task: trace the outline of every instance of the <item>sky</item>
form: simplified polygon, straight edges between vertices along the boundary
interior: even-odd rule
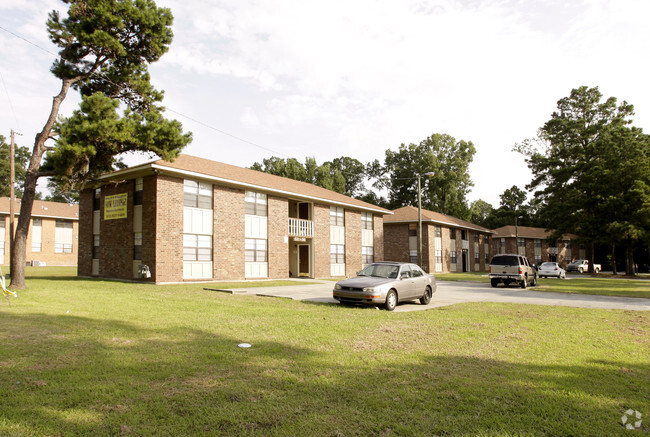
[[[635,105],[634,125],[650,132],[650,2],[644,0],[347,0],[158,0],[156,5],[170,8],[174,16],[174,40],[168,53],[149,68],[154,86],[165,91],[166,117],[178,119],[195,138],[183,153],[246,167],[271,156],[299,158],[315,157],[319,164],[346,155],[365,163],[384,159],[386,149],[397,150],[401,144],[418,143],[436,132],[474,143],[476,153],[469,172],[474,185],[467,200],[483,199],[498,208],[500,194],[514,185],[524,189],[532,178],[522,155],[511,150],[516,143],[533,137],[555,110],[557,101],[579,86],[598,87],[602,94]],[[54,0],[14,0],[0,3],[0,134],[8,140],[11,128],[23,135],[15,137],[18,145],[32,147],[34,138],[45,122],[61,83],[48,72],[58,50],[48,40],[45,24],[49,10],[66,11],[65,3]],[[59,114],[69,116],[78,106],[79,96],[71,91]],[[147,161],[148,156],[128,157],[130,165]]]

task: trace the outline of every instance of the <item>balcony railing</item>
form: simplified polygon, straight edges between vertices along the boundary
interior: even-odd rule
[[[306,237],[313,238],[313,221],[294,218],[289,218],[288,225],[288,235],[292,237]]]

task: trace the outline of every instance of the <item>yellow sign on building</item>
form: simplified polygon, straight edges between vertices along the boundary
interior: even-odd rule
[[[104,208],[104,219],[106,220],[126,218],[127,217],[127,213],[128,193],[124,193],[120,194],[112,195],[105,197]]]

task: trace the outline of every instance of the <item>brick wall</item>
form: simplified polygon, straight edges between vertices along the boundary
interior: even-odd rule
[[[245,190],[215,185],[213,190],[214,210],[213,239],[214,257],[214,279],[245,279],[245,253],[244,249],[245,231]]]
[[[313,208],[314,218],[314,255],[315,277],[320,278],[331,277],[330,248],[330,208],[328,205],[314,204]]]
[[[374,214],[373,217],[373,227],[374,249],[374,261],[381,261],[385,260],[384,233],[383,216]]]
[[[93,219],[93,205],[94,191],[90,189],[80,191],[79,204],[79,223],[78,246],[78,276],[91,276],[92,270],[92,259],[93,237],[92,229]]]
[[[154,180],[155,192],[155,226],[155,244],[155,261],[152,271],[152,278],[157,282],[176,282],[182,280],[183,266],[183,188],[183,179],[161,175],[157,175]],[[146,232],[150,239],[151,220],[145,217],[144,212],[153,208],[145,200],[149,191],[147,181],[143,181],[143,240]],[[143,243],[143,258],[150,256],[145,251],[144,240]],[[142,263],[146,263],[144,258]]]
[[[273,196],[268,196],[268,256],[269,278],[286,278],[290,276],[289,271],[289,256],[288,233],[289,202],[287,198],[281,198]]]
[[[356,272],[360,271],[362,267],[361,244],[361,212],[346,209],[344,212],[345,216],[345,253],[346,277],[355,276]]]
[[[383,226],[384,234],[384,244],[385,260],[390,261],[405,262],[409,262],[409,247],[408,224],[396,223],[394,224],[388,223]]]
[[[102,199],[101,204],[99,260],[99,276],[103,277],[123,279],[132,279],[133,261],[133,179],[119,184],[109,184],[102,186],[101,195]],[[104,220],[104,197],[123,193],[128,193],[127,212],[127,218]]]

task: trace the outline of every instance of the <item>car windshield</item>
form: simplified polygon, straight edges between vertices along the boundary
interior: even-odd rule
[[[368,276],[385,278],[396,279],[398,274],[399,267],[394,265],[374,264],[369,265],[360,272],[359,272],[358,276]]]

